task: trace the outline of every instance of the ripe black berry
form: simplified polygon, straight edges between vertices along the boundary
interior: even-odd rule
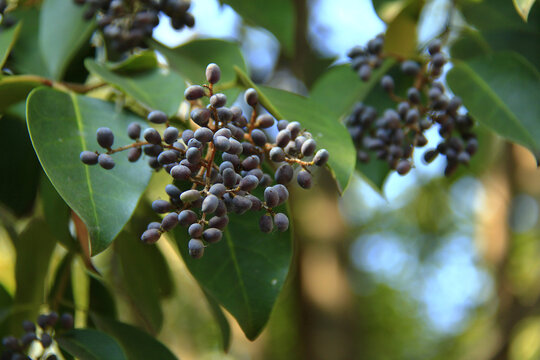
[[[217,83],[220,79],[221,75],[221,71],[218,65],[212,63],[207,66],[206,71],[206,78],[209,83],[213,84]]]
[[[100,146],[104,148],[109,149],[111,148],[114,142],[114,135],[111,129],[110,129],[106,127],[100,127],[96,132],[97,141]]]
[[[112,157],[107,154],[100,154],[98,157],[98,162],[101,167],[107,170],[114,168],[115,164],[115,163]]]
[[[168,120],[168,119],[167,115],[163,112],[158,110],[153,110],[155,111],[150,112],[147,117],[147,120],[153,123],[160,124],[166,123]]]
[[[98,163],[98,154],[95,153],[90,151],[84,151],[80,153],[80,160],[85,164],[90,165],[94,165]]]

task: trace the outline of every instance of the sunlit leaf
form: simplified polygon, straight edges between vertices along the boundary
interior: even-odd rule
[[[30,94],[27,103],[27,122],[33,145],[43,168],[58,192],[66,202],[81,218],[86,224],[90,234],[93,255],[104,250],[113,240],[128,220],[148,182],[152,172],[144,162],[130,163],[124,153],[114,156],[116,164],[115,168],[108,171],[96,166],[86,166],[80,162],[79,155],[82,150],[99,150],[94,133],[99,127],[106,126],[112,129],[115,135],[115,146],[128,144],[133,141],[126,135],[126,127],[130,123],[141,119],[129,113],[116,111],[114,104],[91,98],[62,92],[46,88],[39,88]]]
[[[15,76],[7,76],[0,78],[0,112],[5,112],[9,107],[18,103],[26,99],[27,95],[35,88],[50,82],[43,78],[31,75],[17,75]]]
[[[417,51],[417,24],[423,5],[423,1],[412,1],[405,7],[401,11],[389,24],[385,34],[384,47],[383,51],[388,54],[405,58],[409,58],[415,56]]]
[[[133,73],[150,70],[156,68],[158,65],[157,56],[153,50],[148,50],[132,55],[125,60],[118,63],[108,64],[108,68],[114,72],[124,74]]]
[[[16,261],[15,272],[16,290],[14,299],[16,304],[22,305],[23,311],[17,312],[13,319],[13,327],[20,327],[20,320],[35,318],[39,309],[39,305],[43,303],[46,299],[45,290],[45,281],[48,271],[52,253],[56,244],[54,236],[49,229],[45,222],[39,219],[34,219],[27,226],[17,239],[15,243],[17,256]]]
[[[157,68],[154,69],[127,75],[122,75],[109,70],[106,66],[102,65],[91,59],[86,59],[85,64],[86,68],[93,74],[98,76],[119,89],[145,105],[152,110],[160,110],[171,116],[176,113],[183,99],[183,95],[185,88],[185,81],[181,76],[174,72],[168,72],[163,69]]]
[[[522,17],[524,21],[527,21],[528,16],[530,11],[536,0],[513,0],[514,5],[518,14]]]
[[[19,35],[21,27],[21,23],[8,29],[3,29],[0,33],[0,67],[3,67],[11,50]]]
[[[206,83],[205,70],[208,63],[215,63],[220,66],[222,72],[221,79],[217,85],[234,81],[235,77],[234,65],[246,72],[246,66],[239,47],[236,43],[221,40],[209,39],[195,40],[175,48],[171,49],[155,41],[152,44],[153,48],[161,53],[168,61],[171,68],[178,73],[185,79],[192,83],[199,84]]]
[[[338,119],[342,118],[350,113],[355,103],[363,101],[373,88],[379,84],[381,78],[385,75],[395,62],[391,60],[387,60],[381,66],[373,72],[368,82],[362,82],[348,64],[336,66],[329,69],[316,81],[310,93],[310,98],[330,112]]]

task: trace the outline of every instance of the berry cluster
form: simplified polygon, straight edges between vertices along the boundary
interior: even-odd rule
[[[386,162],[401,175],[407,174],[412,166],[412,156],[414,148],[424,147],[429,142],[423,133],[437,123],[442,140],[435,149],[424,152],[424,159],[428,164],[439,154],[446,156],[447,162],[444,175],[449,176],[457,169],[459,164],[468,164],[472,155],[477,151],[478,143],[475,135],[472,131],[474,124],[469,115],[460,110],[462,103],[459,97],[450,98],[446,95],[444,86],[436,80],[440,75],[446,62],[445,56],[441,52],[441,43],[435,40],[428,48],[429,58],[422,64],[412,60],[401,61],[401,72],[412,79],[412,84],[404,94],[396,94],[394,79],[389,75],[382,76],[380,85],[396,104],[395,108],[386,109],[381,116],[374,107],[360,103],[356,104],[346,123],[358,150],[357,155],[360,162],[370,162],[370,152],[374,152],[375,157]],[[367,48],[355,47],[348,54],[352,61],[351,67],[356,70],[363,81],[367,81],[370,77],[372,70],[380,66],[382,59],[383,36],[379,36],[368,43]]]
[[[203,255],[205,245],[221,241],[223,230],[229,222],[227,212],[242,214],[248,211],[265,211],[258,222],[262,232],[269,233],[275,228],[279,231],[287,231],[290,221],[286,215],[274,210],[288,199],[289,193],[285,185],[291,182],[295,176],[295,167],[300,168],[296,173],[296,180],[301,187],[307,189],[312,185],[311,165],[322,166],[328,161],[329,153],[324,148],[315,152],[317,145],[310,133],[302,129],[300,123],[280,119],[277,123],[278,132],[274,139],[264,129],[275,127],[275,120],[270,114],[259,114],[258,95],[254,89],[248,89],[243,96],[252,113],[246,117],[239,106],[226,107],[227,97],[221,93],[214,93],[213,86],[220,80],[221,72],[217,64],[209,64],[206,70],[207,85],[190,85],[183,94],[192,106],[191,119],[198,127],[195,131],[187,129],[182,132],[169,124],[166,114],[158,110],[150,112],[147,119],[153,123],[167,125],[162,134],[152,127],[144,130],[140,139],[142,128],[134,123],[128,126],[128,135],[136,142],[113,150],[114,135],[109,128],[97,129],[97,142],[108,151],[104,153],[83,151],[80,156],[83,163],[90,165],[98,163],[105,169],[113,169],[114,163],[111,154],[123,150],[128,150],[128,160],[137,161],[143,153],[149,157],[149,165],[156,170],[163,169],[173,178],[173,183],[165,187],[169,200],[155,200],[152,204],[153,210],[166,215],[161,222],[150,223],[140,239],[146,243],[155,243],[163,232],[171,230],[179,224],[186,227],[191,238],[188,245],[190,255],[197,259]],[[269,166],[276,168],[273,177],[264,171],[263,162],[270,159]],[[203,107],[203,98],[208,98],[210,105]],[[273,179],[278,184],[272,185]]]
[[[53,338],[57,330],[69,330],[73,328],[74,320],[71,314],[65,313],[60,316],[55,312],[47,314],[42,314],[38,316],[37,321],[38,328],[34,322],[26,320],[22,322],[22,327],[25,333],[19,338],[12,336],[7,336],[2,339],[2,345],[5,350],[0,355],[0,360],[23,360],[32,359],[27,355],[32,343],[39,342],[42,348],[42,354],[37,359],[52,360],[56,360],[57,356],[51,353],[50,348],[53,343]]]
[[[73,0],[78,4],[82,5],[88,2],[89,6],[83,17],[88,20],[98,14],[98,25],[107,41],[109,41],[111,46],[115,51],[122,52],[128,51],[135,48],[146,48],[145,40],[152,37],[153,30],[159,23],[159,13],[161,12],[167,15],[170,19],[172,27],[178,30],[183,28],[184,26],[193,27],[195,21],[193,15],[188,12],[191,2],[182,0]]]

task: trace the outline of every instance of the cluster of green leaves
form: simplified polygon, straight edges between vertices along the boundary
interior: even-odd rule
[[[0,201],[6,212],[2,217],[17,251],[16,288],[13,299],[6,290],[0,308],[2,333],[17,333],[21,319],[35,317],[42,303],[55,310],[72,311],[76,308],[87,308],[87,313],[78,316],[77,324],[87,324],[87,328],[74,330],[57,338],[62,352],[83,359],[113,359],[174,358],[171,352],[153,338],[163,325],[162,299],[173,296],[170,270],[159,247],[143,245],[138,239],[151,217],[148,198],[143,196],[154,173],[143,161],[133,164],[120,154],[113,172],[83,165],[77,157],[82,150],[96,150],[95,129],[107,125],[115,134],[116,144],[129,144],[125,129],[130,122],[138,122],[144,125],[146,114],[154,108],[166,112],[180,128],[189,126],[179,113],[186,84],[205,83],[204,69],[211,61],[221,66],[224,91],[232,99],[249,87],[257,87],[262,105],[277,118],[299,121],[311,131],[318,143],[332,154],[329,166],[339,190],[344,192],[352,175],[355,162],[354,148],[346,130],[333,114],[309,99],[284,91],[252,84],[238,44],[219,40],[195,40],[176,48],[169,48],[155,41],[150,44],[151,49],[131,56],[120,63],[112,63],[93,56],[88,43],[96,24],[82,20],[84,8],[57,0],[45,0],[41,6],[20,7],[12,13],[19,21],[15,27],[0,32],[0,54],[4,65],[14,73],[0,77],[2,120],[12,136],[1,145],[12,155],[1,159],[2,172],[14,174],[8,179],[3,177]],[[263,234],[258,229],[258,215],[232,216],[223,238],[203,259],[194,260],[187,253],[185,230],[171,233],[179,255],[201,287],[222,330],[224,348],[228,348],[230,329],[222,307],[235,318],[249,339],[255,339],[265,326],[289,272],[292,256],[292,232]],[[109,289],[117,282],[145,331],[117,321],[116,298]],[[100,274],[91,257],[109,248],[119,272]],[[237,1],[239,12],[247,18],[261,11]],[[286,53],[292,49],[292,29],[289,34],[278,35]],[[30,222],[21,233],[16,230],[16,217],[30,217]],[[53,254],[58,243],[66,249],[60,260]],[[167,59],[168,67],[159,64],[154,49]],[[71,234],[68,230],[70,221],[75,227]],[[271,19],[267,24],[271,30],[275,24]],[[53,273],[51,287],[46,284]]]

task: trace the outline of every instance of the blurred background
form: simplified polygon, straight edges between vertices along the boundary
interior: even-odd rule
[[[224,355],[220,347],[219,331],[197,284],[166,241],[159,244],[172,269],[178,295],[165,301],[165,324],[159,338],[183,359],[330,359],[339,360],[362,359],[511,359],[515,360],[540,359],[540,225],[539,220],[540,172],[532,155],[522,147],[511,145],[481,130],[481,149],[476,167],[462,170],[450,179],[443,177],[444,159],[439,159],[428,166],[421,162],[421,150],[415,156],[415,168],[405,176],[390,174],[380,192],[356,173],[344,197],[339,197],[331,179],[321,175],[317,180],[318,186],[308,192],[294,188],[295,263],[266,329],[256,341],[248,342],[232,317],[233,339],[229,353]],[[346,52],[355,45],[361,45],[385,30],[385,24],[377,16],[370,0],[292,0],[296,11],[294,48],[286,55],[279,40],[265,29],[251,26],[230,7],[215,0],[192,0],[192,11],[197,23],[193,29],[177,32],[164,20],[155,31],[155,38],[169,46],[176,46],[195,38],[221,38],[240,42],[254,81],[307,95],[317,77],[331,64],[347,62]],[[452,1],[436,0],[429,3],[420,20],[419,40],[424,43],[440,33]],[[0,283],[13,290],[13,250],[3,234],[0,243]],[[438,133],[435,128],[430,134],[430,141],[437,142]]]

